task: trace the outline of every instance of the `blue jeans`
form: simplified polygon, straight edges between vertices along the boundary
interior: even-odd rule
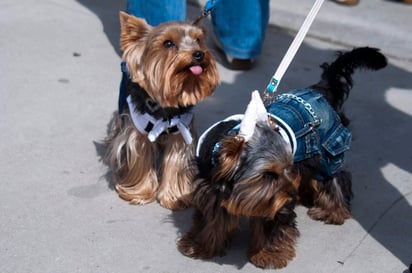
[[[145,18],[148,23],[153,26],[163,23],[167,21],[176,20],[185,20],[186,14],[186,0],[128,0],[127,3],[126,12],[137,17]]]
[[[265,35],[265,31],[268,24],[269,16],[269,0],[217,0],[215,7],[212,13],[212,18],[213,30],[220,45],[225,53],[235,58],[244,59],[254,58],[260,55]],[[154,26],[166,21],[177,20],[185,20],[186,14],[186,0],[128,0],[126,12],[137,17],[145,18],[148,23]]]

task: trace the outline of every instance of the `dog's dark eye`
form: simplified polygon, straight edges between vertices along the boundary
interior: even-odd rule
[[[163,43],[165,48],[171,48],[175,47],[175,43],[174,45],[173,41],[169,40],[167,40]]]

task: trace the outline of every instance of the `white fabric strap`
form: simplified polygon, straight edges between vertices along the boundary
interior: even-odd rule
[[[239,121],[237,120],[242,120],[244,116],[243,114],[236,114],[231,116],[230,116],[223,120],[219,121],[215,123],[202,133],[202,134],[199,138],[198,143],[196,149],[196,157],[198,157],[200,152],[201,145],[203,144],[204,140],[210,131],[215,127],[222,122],[231,121],[229,120],[234,120]]]
[[[190,131],[189,126],[191,122],[193,117],[193,113],[186,113],[181,115],[175,116],[170,120],[159,120],[155,118],[151,115],[147,113],[142,114],[141,112],[137,111],[135,106],[131,100],[130,94],[126,99],[129,107],[130,113],[133,123],[140,132],[144,134],[148,134],[148,139],[152,142],[156,141],[159,136],[169,128],[176,126],[184,139],[186,144],[191,144],[193,140]],[[148,132],[146,129],[149,123],[153,123],[153,128]]]
[[[271,94],[275,92],[278,86],[288,67],[292,61],[295,55],[307,33],[318,12],[324,1],[325,0],[316,0],[312,8],[307,16],[305,20],[283,58],[279,66],[266,89]]]

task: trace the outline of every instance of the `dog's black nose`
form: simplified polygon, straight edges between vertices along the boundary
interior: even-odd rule
[[[199,62],[201,62],[203,60],[204,56],[204,52],[202,51],[195,51],[192,55],[193,59]]]

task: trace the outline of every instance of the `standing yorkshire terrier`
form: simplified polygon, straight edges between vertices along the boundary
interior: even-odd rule
[[[356,68],[380,69],[386,66],[386,58],[374,48],[359,48],[345,54],[341,54],[332,64],[322,64],[323,74],[320,82],[308,88],[294,90],[279,96],[265,108],[257,90],[253,94],[245,115],[235,115],[215,124],[201,136],[197,149],[198,172],[192,201],[196,209],[193,218],[194,223],[188,233],[179,240],[177,249],[185,255],[196,258],[210,258],[217,255],[223,255],[233,234],[239,227],[239,220],[242,216],[250,218],[251,238],[247,257],[254,265],[264,268],[283,268],[295,255],[295,245],[299,232],[296,226],[295,204],[299,202],[310,207],[308,213],[311,218],[333,224],[342,224],[350,215],[350,202],[352,195],[350,173],[342,170],[345,151],[349,149],[352,134],[346,127],[349,123],[342,110],[342,106],[353,84],[351,76]]]
[[[192,107],[213,93],[219,82],[219,77],[215,60],[206,47],[205,31],[197,25],[181,22],[168,22],[155,27],[148,25],[145,20],[120,12],[121,38],[121,48],[125,62],[122,69],[127,72],[127,79],[123,81],[119,99],[119,112],[114,114],[108,138],[108,154],[106,160],[115,177],[116,189],[120,197],[134,204],[143,204],[157,200],[166,208],[179,209],[187,206],[194,174],[191,165],[194,158]]]

